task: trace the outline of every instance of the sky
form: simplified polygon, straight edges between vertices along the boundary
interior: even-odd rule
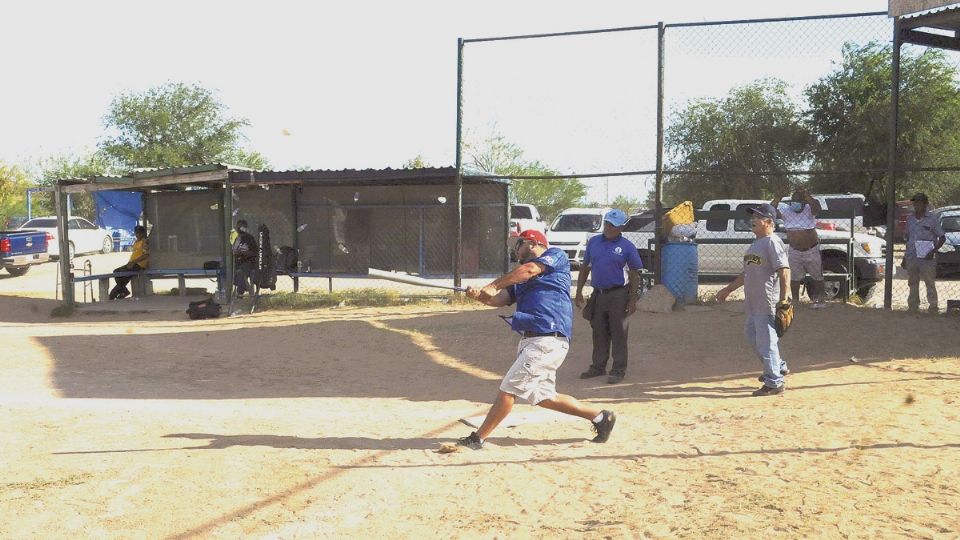
[[[332,2],[158,1],[3,2],[0,12],[4,80],[0,88],[0,162],[22,163],[50,155],[91,151],[103,135],[103,118],[113,97],[122,92],[137,92],[172,81],[195,83],[215,91],[232,116],[249,119],[246,146],[264,154],[276,170],[307,167],[325,169],[398,167],[418,155],[434,166],[453,166],[455,155],[457,39],[684,22],[886,11],[886,0],[726,1],[706,0],[665,2],[536,0]],[[656,31],[559,38],[467,44],[464,56],[464,127],[472,141],[497,133],[524,148],[525,155],[564,172],[611,172],[652,168],[656,81]],[[668,34],[666,78],[668,113],[688,99],[723,94],[733,85],[770,75],[796,82],[795,93],[836,61],[838,41],[823,53],[823,32],[800,26],[793,29],[805,45],[784,44],[780,30],[684,29]],[[886,36],[883,17],[880,26],[841,27],[826,34],[839,41],[848,33]]]

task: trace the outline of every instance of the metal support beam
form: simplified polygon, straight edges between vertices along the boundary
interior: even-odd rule
[[[223,284],[224,294],[223,303],[229,305],[232,301],[234,273],[234,260],[232,252],[232,246],[230,242],[230,233],[233,227],[232,212],[233,214],[233,190],[231,182],[228,177],[223,184],[222,200],[221,204],[222,208],[222,264],[221,268],[224,282]]]
[[[960,39],[953,37],[914,30],[903,31],[902,42],[918,45],[956,51],[960,51]]]
[[[69,211],[68,206],[68,202],[61,186],[58,184],[54,192],[55,196],[55,206],[57,218],[58,241],[59,253],[59,266],[61,289],[61,293],[64,303],[68,305],[73,305],[75,301],[73,290],[73,278],[69,246],[68,227]]]
[[[900,64],[901,38],[901,32],[900,19],[895,17],[893,29],[891,91],[891,105],[890,128],[886,193],[887,208],[886,225],[886,246],[884,288],[884,308],[888,310],[892,309],[892,290],[894,269],[893,239],[894,235],[896,204],[896,187],[899,117]]]
[[[656,136],[657,152],[656,161],[655,198],[655,207],[654,211],[655,223],[654,276],[656,283],[662,283],[662,250],[661,239],[663,235],[662,218],[663,211],[662,200],[663,168],[664,136],[664,97],[665,27],[663,22],[658,22],[658,57],[657,80],[657,113]]]
[[[463,60],[464,40],[459,38],[457,44],[457,100],[456,123],[456,176],[455,180],[456,200],[456,227],[454,257],[454,284],[457,288],[462,286],[462,255],[463,225],[462,221],[463,215],[463,186],[462,163],[462,126],[463,104],[462,88],[463,82]]]

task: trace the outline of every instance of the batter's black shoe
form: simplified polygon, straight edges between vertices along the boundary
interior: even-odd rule
[[[765,396],[779,395],[783,394],[785,390],[785,386],[775,387],[770,387],[765,385],[760,388],[752,392],[752,396],[758,397]]]
[[[597,370],[592,367],[586,371],[580,374],[580,379],[587,379],[596,377],[606,375],[606,372],[602,370]]]
[[[457,445],[462,446],[469,448],[473,450],[478,450],[482,449],[483,442],[478,436],[476,432],[472,432],[469,436],[458,439]]]
[[[784,377],[790,374],[790,370],[788,369],[781,369],[780,374]],[[765,382],[763,374],[762,373],[759,377],[758,375],[758,381],[761,382]]]
[[[602,413],[602,419],[598,422],[593,422],[593,427],[597,435],[592,440],[592,442],[599,443],[605,443],[608,439],[612,431],[616,421],[616,416],[613,411],[603,410]]]

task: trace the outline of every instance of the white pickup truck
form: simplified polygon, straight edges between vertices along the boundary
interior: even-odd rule
[[[536,206],[528,204],[511,204],[510,209],[510,222],[511,234],[515,233],[518,234],[523,231],[533,229],[545,234],[547,228],[546,224],[540,215]]]
[[[748,219],[723,219],[704,219],[697,222],[697,240],[702,244],[698,247],[699,273],[709,275],[736,275],[742,271],[743,255],[750,241],[754,238]],[[855,232],[853,236],[854,269],[858,295],[865,300],[870,296],[884,278],[884,241],[879,237]],[[851,236],[848,231],[818,230],[824,271],[828,273],[848,273],[847,243]],[[632,216],[623,233],[637,248],[647,268],[653,262],[654,232],[655,222],[650,214]],[[707,201],[701,210],[732,211],[742,211],[770,201],[758,200],[730,199]],[[827,281],[826,286],[827,298],[835,298],[840,292],[840,285],[836,282]],[[711,239],[727,240],[732,239],[743,240],[743,243],[710,243]],[[778,223],[777,234],[786,241],[786,234]],[[833,243],[824,241],[842,241],[842,243]]]

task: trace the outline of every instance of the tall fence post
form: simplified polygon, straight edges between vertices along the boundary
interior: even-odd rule
[[[69,203],[63,191],[63,186],[58,183],[54,190],[55,204],[57,219],[59,258],[59,273],[62,297],[65,304],[72,306],[75,302],[73,287],[72,262],[69,246],[69,229],[68,225],[69,215]]]
[[[463,202],[462,151],[462,118],[463,110],[462,87],[463,81],[462,77],[463,71],[463,48],[464,42],[462,38],[458,38],[457,47],[457,100],[456,123],[456,177],[455,181],[456,197],[456,223],[454,267],[454,285],[458,287],[462,286],[462,247],[463,231],[462,224]]]
[[[230,178],[228,177],[223,184],[222,207],[222,231],[223,235],[222,254],[222,266],[224,295],[223,302],[229,305],[232,301],[232,292],[235,268],[230,239],[230,235],[232,228],[233,198],[233,190]]]
[[[888,168],[886,192],[887,206],[885,242],[886,246],[884,286],[884,308],[888,310],[892,309],[892,292],[894,268],[894,238],[896,203],[896,189],[898,138],[898,130],[900,75],[901,30],[899,18],[894,18],[892,54],[890,140],[889,141]]]
[[[656,156],[655,205],[654,213],[655,223],[654,275],[655,283],[662,283],[662,250],[661,239],[663,235],[661,216],[663,212],[662,199],[663,168],[664,132],[664,99],[665,25],[662,21],[658,23],[657,109]]]

